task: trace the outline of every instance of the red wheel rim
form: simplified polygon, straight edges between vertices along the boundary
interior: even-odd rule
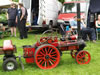
[[[58,50],[58,49],[51,45],[45,45],[43,46],[38,49],[37,50],[37,51],[35,55],[35,61],[38,67],[40,67],[42,69],[51,69],[55,67],[59,64],[60,58],[60,54]]]
[[[77,63],[80,64],[88,64],[90,62],[91,58],[90,54],[86,51],[81,51],[77,54],[76,59]]]
[[[72,58],[75,58],[77,53],[77,50],[72,50],[71,53]]]

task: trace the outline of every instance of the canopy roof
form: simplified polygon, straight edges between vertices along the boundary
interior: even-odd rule
[[[0,0],[0,8],[7,8],[13,3],[17,3],[10,0]]]

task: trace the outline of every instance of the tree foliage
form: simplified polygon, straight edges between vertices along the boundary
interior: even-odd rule
[[[20,0],[13,0],[11,1],[17,2]]]
[[[64,3],[65,0],[57,0],[60,1],[62,3]]]

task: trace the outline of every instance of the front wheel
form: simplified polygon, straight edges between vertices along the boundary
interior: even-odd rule
[[[76,62],[79,64],[88,64],[90,62],[91,58],[90,54],[86,51],[82,51],[78,52],[78,54],[76,56]]]
[[[35,61],[38,67],[42,69],[50,69],[54,68],[59,64],[60,58],[60,54],[59,50],[55,47],[51,45],[47,44],[43,44],[45,45],[42,45],[38,48],[37,49],[35,53]]]
[[[17,68],[17,61],[13,58],[8,58],[6,59],[5,59],[2,66],[3,66],[3,70],[6,71],[10,71],[18,69]]]

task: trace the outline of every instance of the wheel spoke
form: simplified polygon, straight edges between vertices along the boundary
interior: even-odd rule
[[[41,51],[45,54],[45,51],[42,49]]]
[[[57,56],[57,54],[54,54],[50,56],[54,57],[52,56]]]
[[[45,67],[46,69],[46,64],[47,64],[45,60]]]
[[[39,62],[39,65],[42,61],[41,59]]]
[[[49,62],[47,60],[47,67],[49,67]]]
[[[88,57],[86,53],[84,53],[82,57],[83,58],[84,58]]]
[[[78,60],[81,62],[79,63],[83,63],[83,60],[82,59]]]
[[[51,49],[49,53],[50,55],[53,49]]]
[[[80,54],[78,57],[79,58],[81,58]]]
[[[87,56],[86,55],[85,60],[88,61],[89,57]]]
[[[53,52],[50,54],[55,54],[57,52]]]
[[[46,48],[45,47],[46,56],[48,53]]]
[[[89,59],[88,55],[87,57],[84,58]]]
[[[56,60],[58,58],[56,58],[52,56],[49,57]]]
[[[84,55],[81,53],[78,55],[82,57]]]
[[[84,52],[82,56],[83,57],[85,57],[86,53]]]
[[[46,62],[44,61],[40,64],[42,65]]]
[[[83,58],[80,58],[82,57],[78,58],[79,60]]]
[[[48,54],[50,50],[50,47],[48,47]]]
[[[40,51],[40,55],[41,53],[44,57],[46,55]]]
[[[52,60],[49,60],[50,64],[52,65],[54,64],[50,61]]]
[[[56,62],[51,59],[48,59],[52,62],[54,63]]]

